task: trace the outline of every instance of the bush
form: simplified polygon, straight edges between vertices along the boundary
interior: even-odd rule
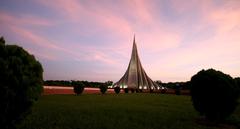
[[[178,95],[182,94],[181,93],[181,88],[179,84],[176,84],[175,90],[175,94]]]
[[[150,93],[153,93],[155,91],[152,89],[150,89]]]
[[[139,93],[140,91],[140,89],[136,89],[136,93]]]
[[[135,89],[132,88],[130,89],[132,94],[133,93],[135,92]]]
[[[215,121],[221,121],[223,120],[231,114],[235,109],[237,105],[237,100],[238,98],[236,90],[236,85],[232,77],[221,72],[213,69],[208,69],[210,70],[203,70],[199,72],[191,78],[191,94],[194,108],[207,118],[207,119]]]
[[[41,65],[35,58],[22,48],[16,45],[5,45],[5,40],[2,38],[0,38],[0,95],[0,122],[1,128],[15,128],[14,125],[26,116],[30,111],[32,104],[38,99],[41,94],[43,90],[43,78],[42,73],[43,75],[43,69]]]
[[[99,87],[102,94],[106,94],[104,93],[106,92],[108,88],[107,85],[103,84],[101,85],[99,86],[101,87]]]
[[[165,89],[161,89],[161,93],[164,94],[165,94],[167,90],[164,88]]]
[[[78,94],[77,95],[81,94],[84,90],[85,85],[81,82],[72,82],[73,87],[74,89],[74,93]]]
[[[116,86],[118,87],[114,87],[114,90],[116,94],[119,94],[121,89],[119,88],[121,87]]]
[[[234,79],[238,88],[237,91],[238,89],[238,94],[240,97],[240,77]]]
[[[128,88],[124,88],[124,92],[127,93],[128,93],[129,89]]]

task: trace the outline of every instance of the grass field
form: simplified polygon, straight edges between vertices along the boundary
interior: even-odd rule
[[[18,128],[23,129],[201,129],[236,128],[233,126],[227,126],[223,125],[218,127],[214,126],[209,126],[198,124],[196,122],[199,116],[192,106],[191,99],[189,96],[183,96],[141,93],[143,94],[134,93],[136,94],[108,94],[104,95],[96,94],[84,94],[79,96],[71,95],[50,95],[42,96],[38,102],[33,107],[32,114],[25,119],[22,124],[18,125]],[[240,107],[239,105],[234,114],[230,117],[228,121],[233,123],[240,122]]]

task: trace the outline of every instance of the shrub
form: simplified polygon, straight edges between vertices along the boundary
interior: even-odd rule
[[[103,84],[101,85],[99,86],[101,87],[99,87],[102,94],[106,94],[104,93],[106,92],[108,88],[107,85]]]
[[[161,93],[164,94],[165,94],[167,90],[164,88],[165,89],[161,89]]]
[[[128,88],[124,88],[124,92],[127,93],[128,93],[129,89]]]
[[[114,90],[116,94],[119,94],[121,89],[119,88],[121,87],[116,86],[118,87],[114,87]]]
[[[74,89],[74,93],[78,94],[77,95],[81,94],[84,90],[85,85],[81,82],[72,82],[73,87]]]
[[[207,118],[207,119],[215,121],[219,121],[223,120],[231,114],[235,109],[237,105],[237,98],[238,98],[236,90],[236,85],[232,77],[221,72],[213,69],[208,69],[210,70],[203,70],[199,72],[191,78],[191,94],[194,108]]]
[[[240,77],[234,79],[238,88],[237,90],[238,92],[239,97],[240,95]]]
[[[140,89],[136,89],[136,93],[139,93],[140,91]]]
[[[1,128],[14,128],[14,124],[25,117],[30,111],[32,104],[38,99],[41,94],[43,90],[43,78],[42,73],[43,75],[43,69],[40,63],[36,60],[34,56],[30,54],[22,48],[16,45],[5,45],[5,40],[2,38],[0,38],[0,95],[0,122]]]
[[[130,89],[132,94],[133,93],[135,92],[135,89],[132,88]]]
[[[175,94],[178,95],[182,94],[181,93],[180,89],[181,89],[180,85],[178,84],[176,84],[175,90]]]
[[[150,89],[150,93],[153,93],[155,91],[152,89]]]

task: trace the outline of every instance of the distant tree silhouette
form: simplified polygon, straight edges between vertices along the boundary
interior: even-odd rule
[[[180,84],[176,84],[175,90],[175,94],[178,95],[182,94],[181,93],[181,88]]]
[[[238,96],[236,88],[236,84],[232,78],[232,77],[221,72],[213,69],[209,69],[207,70],[202,70],[195,75],[191,78],[191,94],[194,108],[207,118],[207,119],[218,122],[223,120],[231,114],[235,109],[237,105],[237,102]]]
[[[74,93],[78,94],[77,95],[81,94],[84,90],[85,85],[81,82],[74,81],[73,80],[72,85],[74,89]]]
[[[33,55],[31,55],[26,51],[22,48],[16,45],[5,45],[5,41],[3,37],[1,37],[0,40],[0,97],[0,127],[4,129],[5,128],[10,128],[8,129],[14,128],[14,124],[26,116],[30,110],[31,105],[32,106],[33,102],[37,100],[43,90],[42,83],[43,85],[43,76],[42,78],[43,70],[41,64],[35,59]]]
[[[103,84],[99,86],[100,90],[101,93],[104,94],[105,94],[106,90],[107,92],[108,86],[105,84]]]
[[[3,37],[0,37],[0,45],[5,45],[5,41]]]
[[[104,83],[108,86],[114,85],[113,84],[113,82],[112,81],[108,81]]]
[[[127,93],[128,93],[129,89],[128,88],[124,88],[124,92]]]
[[[121,87],[116,86],[118,87],[114,87],[114,90],[116,94],[119,94],[121,89],[119,88]]]
[[[49,86],[67,86],[72,87],[72,82],[78,81],[76,82],[82,82],[85,86],[86,87],[93,87],[97,88],[96,87],[98,88],[100,85],[105,84],[106,84],[107,82],[108,86],[112,85],[112,81],[102,82],[91,82],[85,81],[73,80],[69,81],[65,80],[46,80],[45,82],[44,80],[44,85]]]
[[[234,79],[236,83],[238,88],[237,88],[239,96],[240,96],[240,77],[238,77]]]

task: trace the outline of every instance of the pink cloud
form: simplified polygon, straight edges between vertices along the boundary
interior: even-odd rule
[[[88,53],[90,54],[85,54],[73,51],[71,50],[73,49],[67,49],[62,46],[61,48],[55,41],[51,41],[41,36],[32,30],[28,29],[22,26],[30,24],[33,25],[48,26],[53,24],[47,20],[41,20],[41,18],[37,18],[33,16],[27,15],[21,19],[17,19],[19,18],[13,16],[6,13],[1,12],[1,15],[0,20],[3,24],[7,25],[8,28],[17,35],[25,39],[26,39],[37,46],[40,47],[44,50],[51,50],[46,53],[37,52],[33,50],[28,50],[30,51],[39,57],[50,60],[54,60],[59,59],[58,55],[55,55],[53,51],[61,51],[68,54],[72,55],[74,60],[79,60],[94,61],[94,60],[102,62],[109,64],[113,64],[115,62],[112,60],[105,54],[98,51],[91,51],[93,50],[92,48],[86,49],[87,46],[86,46],[80,50],[85,51],[83,52]]]
[[[24,15],[18,16],[14,16],[8,13],[1,11],[0,12],[0,16],[1,14],[0,21],[1,22],[5,24],[14,25],[23,25],[21,26],[25,25],[42,26],[52,26],[53,24],[53,22],[49,20],[42,18],[31,15]]]
[[[41,0],[37,2],[39,2],[39,3],[51,8],[55,10],[62,15],[67,17],[70,18],[75,21],[79,21],[80,17],[82,17],[84,12],[83,7],[80,5],[78,0],[69,0],[67,1],[63,0],[51,1],[45,0]]]
[[[40,46],[45,48],[56,49],[61,49],[58,46],[43,38],[35,34],[29,30],[22,28],[14,26],[10,26],[12,27],[9,27],[12,31],[18,35],[20,35],[22,37],[29,39],[30,41],[38,46]]]
[[[209,23],[214,25],[216,28],[218,33],[224,33],[229,32],[235,29],[240,29],[240,8],[233,8],[229,7],[231,8],[217,8],[209,13],[209,15],[207,15],[206,19]]]
[[[37,35],[30,31],[26,29],[14,27],[11,27],[11,30],[22,37],[23,37],[27,39],[32,43],[37,44],[35,45],[42,47],[43,49],[47,49],[51,50],[44,54],[40,53],[35,53],[36,55],[49,60],[56,60],[57,58],[59,59],[61,58],[57,56],[59,55],[54,55],[58,57],[54,57],[53,51],[61,51],[66,54],[71,55],[70,57],[77,61],[79,60],[92,61],[99,61],[108,64],[115,64],[117,63],[113,61],[115,60],[112,60],[105,54],[96,50],[90,48],[88,49],[87,50],[85,46],[84,49],[79,50],[82,52],[79,52],[71,49],[69,49],[62,47],[59,46],[55,43]],[[83,54],[86,53],[88,54]]]

